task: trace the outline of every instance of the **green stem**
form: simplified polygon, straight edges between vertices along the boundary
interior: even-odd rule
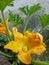
[[[3,11],[1,11],[3,20],[3,22],[5,25],[7,32],[9,39],[9,41],[12,40],[11,33],[7,25],[6,24]]]
[[[23,34],[25,32],[29,21],[28,22],[29,18],[29,15],[26,19],[26,20],[25,24]]]
[[[18,65],[17,62],[13,62],[13,64],[11,65]]]
[[[43,29],[42,27],[38,32],[41,33]]]
[[[32,64],[37,65],[49,65],[49,62],[45,61],[40,61],[32,60]]]
[[[14,56],[11,56],[2,52],[3,51],[0,51],[0,55],[2,55],[9,58],[12,58]]]
[[[13,61],[12,65],[19,65],[20,63],[21,62],[17,59],[14,61]]]
[[[3,11],[1,11],[3,20],[3,24],[5,20],[4,16]]]

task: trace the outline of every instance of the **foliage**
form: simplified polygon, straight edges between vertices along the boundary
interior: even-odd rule
[[[18,9],[26,15],[26,16],[30,16],[31,15],[37,11],[41,9],[41,7],[39,3],[33,6],[31,6],[29,7],[28,5],[21,8]]]
[[[3,11],[6,7],[7,6],[13,6],[13,1],[15,0],[0,0],[0,10]]]
[[[49,39],[44,42],[47,44],[49,43]]]
[[[17,26],[23,24],[24,23],[24,19],[23,21],[22,17],[20,17],[20,15],[16,13],[17,14],[13,14],[12,11],[9,10],[9,21],[14,25],[12,26]]]
[[[23,51],[23,50],[26,51],[26,48],[24,44],[22,46],[20,46],[21,44],[20,43],[23,43],[27,41],[28,43],[26,43],[26,46],[29,42],[28,42],[28,38],[29,38],[30,41],[32,41],[32,37],[35,37],[31,35],[32,36],[31,39],[29,37],[30,35],[29,31],[28,34],[26,36],[29,35],[28,37],[25,38],[25,35],[23,39],[23,34],[21,34],[21,33],[16,31],[16,29],[13,29],[12,31],[9,29],[9,26],[8,26],[8,20],[4,20],[3,28],[6,28],[5,30],[6,30],[7,35],[6,35],[8,37],[4,38],[4,37],[2,37],[2,35],[0,35],[0,46],[3,46],[4,47],[5,44],[7,44],[8,42],[12,42],[13,40],[14,44],[12,43],[11,46],[12,46],[12,44],[14,45],[14,47],[15,47],[15,44],[17,41],[16,40],[18,40],[18,46],[16,45],[17,46],[16,48],[18,47],[17,51],[19,48],[18,46],[22,47],[23,46],[23,48],[22,49],[20,48]],[[27,18],[25,25],[24,25],[24,32],[25,32],[28,23],[28,20],[32,14],[34,13],[42,8],[41,7],[39,3],[33,6],[28,6],[28,5],[21,8],[19,8],[20,11],[25,14]],[[20,15],[16,13],[16,14],[13,14],[13,12],[9,10],[9,22],[11,22],[13,24],[13,26],[17,27],[16,26],[22,25],[21,24],[24,24],[24,21],[22,17],[20,17]],[[0,51],[0,54],[4,55],[6,57],[11,60],[13,63],[12,65],[16,65],[17,63],[20,64],[20,62],[18,62],[19,61],[18,58],[15,56],[18,55],[19,53],[15,53],[11,51],[10,50],[6,51],[6,53],[4,53],[4,52]],[[13,6],[13,2],[14,0],[0,0],[0,10],[1,10],[2,15],[3,19],[6,19],[4,18],[4,13],[3,12],[6,7],[6,6]],[[49,19],[48,19],[49,17],[47,18],[47,15],[42,16],[42,18],[41,17],[39,17],[40,18],[40,21],[43,21],[43,22],[41,23],[43,25],[43,27],[47,26],[49,23],[46,23]],[[41,62],[38,62],[38,61],[32,61],[32,64],[34,64],[34,65],[48,65],[49,64],[49,62],[42,62],[42,61]],[[30,45],[31,47],[30,48],[28,48],[27,52],[28,52],[29,49],[30,54],[28,53],[28,55],[30,55],[29,57],[31,56],[31,53],[32,53],[32,47],[31,44]],[[41,54],[46,49],[44,44],[40,44],[43,45],[44,47],[41,46],[42,48],[44,48],[44,49],[42,49],[42,52],[40,52],[40,50],[38,49]],[[25,54],[25,53],[23,53],[24,54],[24,56],[22,55],[22,53],[20,54],[20,58],[21,58],[21,56],[23,56],[24,57],[26,55],[27,56],[26,54],[27,54],[27,53]],[[7,47],[13,48],[15,52],[15,48],[9,46]],[[11,38],[12,40],[7,40]],[[35,52],[38,55],[38,52]],[[30,49],[31,49],[31,52],[30,52]],[[22,58],[22,60],[25,58]],[[45,24],[42,23],[44,22]],[[46,21],[45,23],[44,21]],[[2,24],[0,26],[1,27]],[[22,39],[24,40],[22,41]],[[1,19],[0,19],[1,22]],[[43,21],[43,20],[45,20]],[[13,30],[15,30],[13,31]],[[31,34],[33,34],[31,33]],[[11,35],[13,35],[11,36]],[[38,38],[38,36],[37,37]],[[40,47],[40,45],[39,46]],[[8,53],[8,52],[10,52]],[[8,31],[8,32],[7,31]],[[9,31],[10,31],[10,32]],[[16,38],[17,38],[17,39]],[[36,45],[36,44],[35,44]],[[29,46],[29,45],[28,45]],[[38,45],[37,46],[38,46]],[[35,47],[36,48],[36,47]],[[37,49],[36,50],[37,50]],[[5,51],[5,50],[4,51]],[[27,57],[26,57],[27,58]]]
[[[28,21],[31,15],[35,13],[37,11],[41,9],[41,7],[39,3],[33,6],[28,6],[28,5],[18,9],[27,16],[26,17],[25,23],[26,22],[24,25],[24,31],[22,32],[25,32],[29,21]]]
[[[49,15],[45,14],[40,16],[39,15],[39,19],[41,23],[43,28],[47,26],[48,24],[49,26]]]
[[[3,55],[9,59],[12,59],[13,57],[13,56],[8,54],[1,51],[0,50],[0,54]]]
[[[44,41],[47,45],[49,41],[49,14],[43,14],[45,15],[41,15],[38,17],[40,22],[42,26],[42,28],[41,32],[43,36],[44,40]]]
[[[3,35],[0,34],[0,46],[4,46],[8,41],[8,38]]]

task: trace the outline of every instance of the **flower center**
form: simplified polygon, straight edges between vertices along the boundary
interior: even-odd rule
[[[28,49],[27,45],[24,45],[22,49],[25,53],[26,51],[27,53]]]

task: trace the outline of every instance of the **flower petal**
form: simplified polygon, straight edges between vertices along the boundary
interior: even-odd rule
[[[1,23],[0,24],[0,33],[5,34],[7,34],[5,25]]]
[[[38,55],[40,55],[44,52],[46,51],[46,47],[45,46],[41,44],[41,45],[38,46],[34,48],[34,53]]]
[[[19,32],[18,33],[16,27],[13,27],[12,32],[13,30],[14,40],[16,41],[18,40],[22,40],[23,36],[23,34]]]
[[[41,42],[43,41],[43,36],[41,34],[37,33],[37,34],[40,38]]]
[[[23,43],[18,41],[19,42],[12,41],[10,42],[6,45],[3,47],[6,49],[12,50],[13,52],[17,53],[21,50]]]
[[[29,53],[25,53],[22,51],[21,50],[18,54],[18,59],[25,64],[30,64],[31,60],[31,55]]]
[[[28,40],[28,44],[29,48],[30,48],[40,45],[41,41],[40,36],[37,34],[33,32],[26,31],[24,34],[24,36],[26,36]]]

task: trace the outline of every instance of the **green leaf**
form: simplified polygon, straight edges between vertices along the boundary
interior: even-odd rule
[[[37,61],[33,60],[32,63],[32,64],[37,65],[49,65],[49,61]]]
[[[9,21],[13,21],[14,20],[14,16],[12,12],[12,11],[9,10]]]
[[[7,6],[11,5],[9,4],[11,3],[15,0],[0,0],[0,10],[3,11],[6,7]]]
[[[29,7],[28,5],[21,8],[18,9],[26,15],[26,16],[30,16],[31,15],[37,11],[41,9],[41,7],[39,3],[33,6],[31,6]]]
[[[14,61],[12,65],[18,65],[16,61]]]
[[[27,6],[29,5],[25,6],[21,8],[18,9],[23,12],[25,15],[29,16],[29,6]]]
[[[0,34],[0,46],[4,46],[7,42],[8,44],[8,38]]]
[[[45,14],[41,16],[39,16],[39,19],[41,23],[43,28],[47,26],[48,24],[49,26],[49,15]]]
[[[14,6],[13,2],[8,5],[9,6]]]
[[[12,26],[17,26],[23,24],[24,22],[24,20],[17,14],[13,14],[13,12],[9,10],[9,21],[14,25]]]
[[[49,38],[49,25],[47,26],[41,30],[41,33],[43,37],[44,42],[48,40]]]
[[[49,44],[49,39],[44,42],[47,44]]]
[[[30,15],[41,9],[41,7],[39,3],[35,5],[30,7]]]

